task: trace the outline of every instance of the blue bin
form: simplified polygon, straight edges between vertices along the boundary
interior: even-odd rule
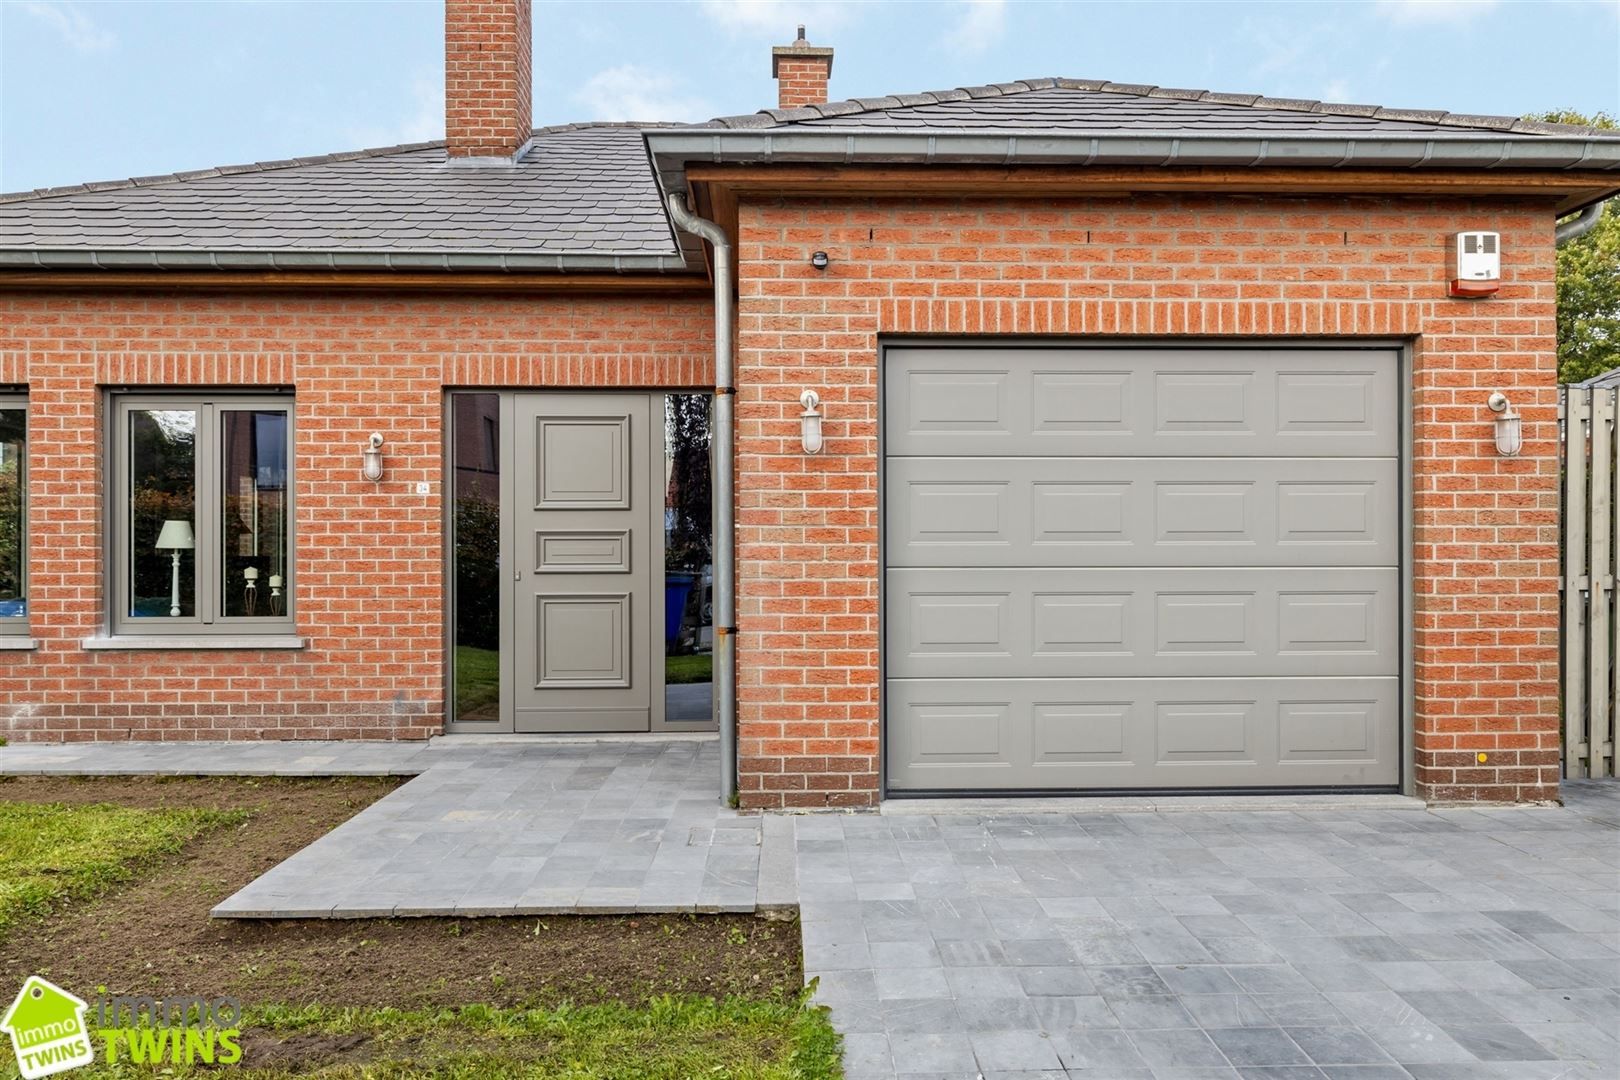
[[[693,574],[673,574],[666,574],[666,643],[673,643],[679,634],[688,597],[695,579]]]

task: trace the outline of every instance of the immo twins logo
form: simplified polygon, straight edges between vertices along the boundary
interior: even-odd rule
[[[94,1008],[95,1029],[88,1028],[85,1017],[92,1005],[39,976],[30,976],[0,1020],[0,1030],[9,1035],[23,1080],[37,1080],[96,1062],[98,1041],[109,1064],[125,1060],[137,1064],[235,1064],[240,1061],[240,1004],[227,997],[209,1002],[199,998],[157,999],[142,997],[100,997]]]

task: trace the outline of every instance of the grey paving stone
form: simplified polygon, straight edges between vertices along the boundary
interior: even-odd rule
[[[1265,1066],[1306,1065],[1311,1063],[1309,1056],[1280,1028],[1247,1027],[1243,1028],[1211,1029],[1207,1033],[1232,1064],[1239,1067]]]
[[[1287,1035],[1318,1065],[1394,1064],[1393,1059],[1364,1032],[1350,1026],[1322,1027],[1290,1027],[1285,1028]]]
[[[1169,1067],[1225,1066],[1229,1064],[1226,1056],[1203,1029],[1141,1030],[1130,1033],[1130,1037],[1142,1059],[1157,1072]]]
[[[1441,1025],[1445,1033],[1481,1061],[1522,1062],[1555,1059],[1555,1055],[1516,1026],[1509,1024],[1469,1023],[1449,1023]]]

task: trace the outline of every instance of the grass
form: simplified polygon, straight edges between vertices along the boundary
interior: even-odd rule
[[[566,1080],[836,1080],[841,1076],[839,1041],[823,1009],[797,1003],[662,997],[640,1007],[610,1004],[540,1010],[502,1010],[476,1005],[455,1009],[419,1011],[267,1007],[249,1011],[244,1023],[242,1060],[227,1073],[238,1080],[401,1080],[432,1077],[447,1080],[514,1080],[545,1077]],[[165,1062],[155,1067],[102,1062],[73,1074],[83,1080],[220,1076],[221,1072]]]
[[[161,856],[178,851],[186,842],[208,831],[245,820],[247,812],[198,809],[140,809],[101,804],[82,805],[0,802],[0,937],[4,937],[20,920],[41,916],[66,903],[86,899],[134,878],[141,867]]]
[[[456,715],[464,716],[482,711],[493,713],[499,706],[499,651],[467,646],[457,646],[455,652],[455,675]],[[667,656],[665,679],[667,685],[712,682],[712,653]]]
[[[665,685],[713,682],[713,653],[700,653],[689,655],[673,655],[666,657]]]
[[[462,716],[482,710],[488,711],[498,709],[500,692],[498,651],[470,646],[457,646],[455,650],[455,715]]]

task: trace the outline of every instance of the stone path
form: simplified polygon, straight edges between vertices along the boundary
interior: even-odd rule
[[[352,741],[229,741],[151,742],[138,741],[60,744],[28,743],[0,747],[0,774],[95,775],[353,776],[418,775],[431,765],[430,748],[441,742],[356,740]]]
[[[422,774],[227,900],[215,913],[234,917],[801,909],[807,973],[846,1039],[847,1078],[1059,1080],[1617,1080],[1620,1069],[1620,782],[1567,783],[1567,809],[1425,809],[1411,800],[1270,803],[1271,809],[1214,809],[1188,801],[1137,800],[1027,813],[1028,804],[973,804],[973,812],[904,813],[746,817],[720,807],[712,791],[719,764],[713,739],[565,743],[465,738],[423,744],[188,744],[0,748],[0,772],[349,774],[363,772]]]
[[[1145,1080],[1615,1080],[1620,1068],[1620,785],[1571,785],[1569,809],[1496,809],[801,818],[795,824],[806,964],[846,1041],[847,1077]]]
[[[388,915],[491,915],[697,911],[747,912],[793,907],[791,820],[740,815],[720,805],[714,790],[719,769],[717,743],[705,740],[486,745],[427,751],[430,769],[254,881],[213,910],[220,917],[354,917]]]

